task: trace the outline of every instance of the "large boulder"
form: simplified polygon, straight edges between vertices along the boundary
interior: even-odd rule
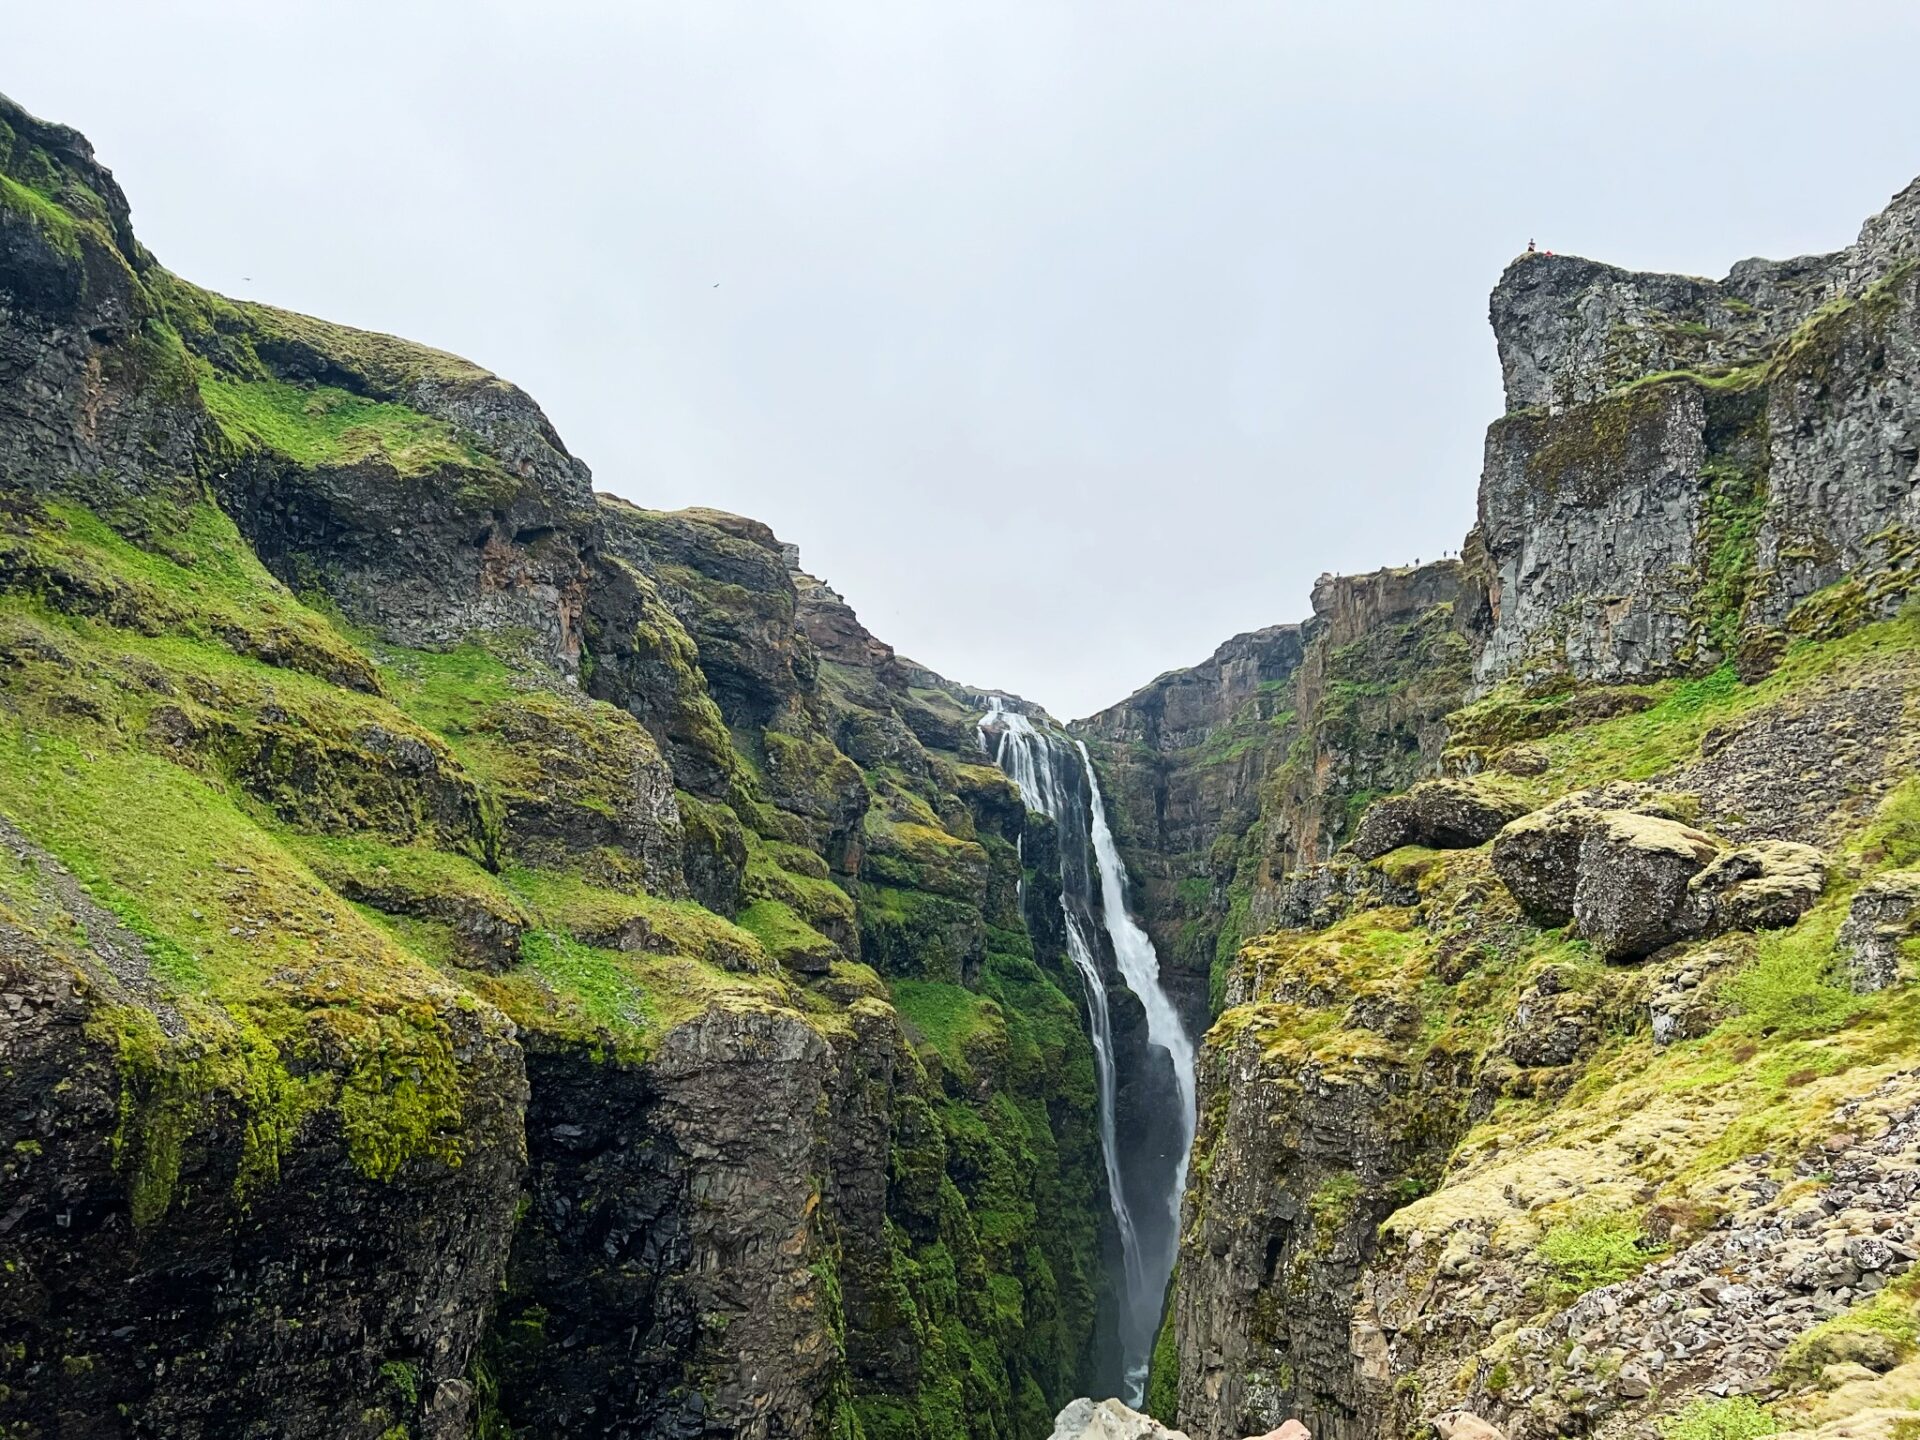
[[[1560,802],[1511,821],[1496,836],[1490,857],[1494,870],[1527,917],[1542,928],[1558,928],[1572,920],[1581,848],[1585,836],[1604,812],[1578,803]]]
[[[1637,958],[1698,930],[1698,914],[1689,908],[1690,884],[1715,858],[1718,848],[1711,838],[1673,818],[1626,810],[1598,808],[1575,799],[1559,802],[1509,823],[1496,837],[1492,853],[1493,868],[1521,908],[1536,924],[1550,928],[1570,924],[1607,959]],[[1740,883],[1729,877],[1728,889]]]
[[[1686,911],[1690,883],[1714,858],[1718,848],[1709,836],[1675,820],[1625,811],[1600,812],[1587,827],[1580,843],[1573,909],[1573,929],[1608,960],[1641,957],[1689,933]]]
[[[1099,1402],[1081,1398],[1073,1401],[1060,1412],[1049,1440],[1188,1440],[1184,1432],[1171,1431],[1153,1419],[1130,1408],[1114,1398]]]
[[[1470,848],[1490,841],[1509,823],[1526,813],[1526,803],[1485,786],[1466,779],[1439,779],[1419,783],[1403,794],[1389,797],[1374,804],[1361,819],[1350,846],[1363,861],[1375,859],[1405,845],[1416,844],[1438,849]]]
[[[1852,989],[1861,994],[1885,989],[1910,977],[1911,966],[1904,954],[1906,943],[1920,934],[1920,871],[1897,871],[1871,879],[1857,891],[1838,935]]]
[[[1690,882],[1684,925],[1692,933],[1715,934],[1731,930],[1777,929],[1793,925],[1818,899],[1826,883],[1828,867],[1825,855],[1813,846],[1787,841],[1770,840],[1751,843],[1719,855]]]

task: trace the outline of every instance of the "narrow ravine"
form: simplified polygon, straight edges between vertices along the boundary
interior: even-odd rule
[[[1099,785],[1085,747],[994,698],[978,723],[982,746],[1019,787],[1028,807],[1048,816],[1057,826],[1062,904],[1069,955],[1086,988],[1089,1032],[1096,1058],[1100,1138],[1119,1245],[1119,1271],[1114,1277],[1118,1307],[1121,1386],[1129,1403],[1140,1403],[1178,1241],[1179,1215],[1195,1121],[1194,1048],[1161,981],[1155,947],[1125,907],[1127,876],[1111,834]],[[1145,1044],[1116,1044],[1114,974],[1145,1014]]]

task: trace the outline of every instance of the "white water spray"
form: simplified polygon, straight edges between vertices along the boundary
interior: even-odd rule
[[[1100,1140],[1111,1204],[1122,1253],[1122,1361],[1128,1402],[1140,1404],[1163,1297],[1177,1249],[1179,1215],[1195,1121],[1193,1048],[1160,979],[1157,953],[1125,905],[1126,876],[1106,818],[1103,799],[1085,746],[1035,726],[1026,715],[1007,709],[999,697],[991,697],[989,712],[978,722],[982,745],[1020,788],[1025,804],[1053,819],[1062,839],[1062,900],[1069,956],[1086,989],[1090,1039],[1095,1053]],[[1153,1243],[1144,1243],[1127,1198],[1116,1119],[1118,1082],[1107,985],[1088,926],[1092,912],[1074,905],[1065,872],[1072,860],[1068,846],[1091,848],[1106,929],[1121,976],[1145,1009],[1149,1044],[1168,1052],[1177,1086],[1178,1155],[1166,1202],[1168,1222],[1148,1228]],[[1077,787],[1062,780],[1062,765],[1085,777],[1090,803],[1090,827]]]

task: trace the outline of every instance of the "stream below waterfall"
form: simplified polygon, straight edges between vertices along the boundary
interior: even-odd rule
[[[1120,1254],[1114,1287],[1118,1305],[1118,1381],[1128,1404],[1140,1404],[1178,1244],[1180,1211],[1195,1123],[1195,1081],[1193,1044],[1160,979],[1159,960],[1151,941],[1126,908],[1127,877],[1108,822],[1103,798],[1085,745],[993,698],[978,724],[982,747],[1020,788],[1026,807],[1045,815],[1056,824],[1067,950],[1085,991],[1088,1030],[1095,1057],[1100,1141]]]

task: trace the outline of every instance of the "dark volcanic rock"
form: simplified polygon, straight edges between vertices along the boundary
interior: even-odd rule
[[[1471,848],[1493,839],[1505,825],[1527,812],[1527,803],[1468,781],[1444,779],[1419,783],[1405,793],[1378,802],[1363,815],[1350,844],[1356,856],[1370,861],[1408,844],[1444,849]]]

